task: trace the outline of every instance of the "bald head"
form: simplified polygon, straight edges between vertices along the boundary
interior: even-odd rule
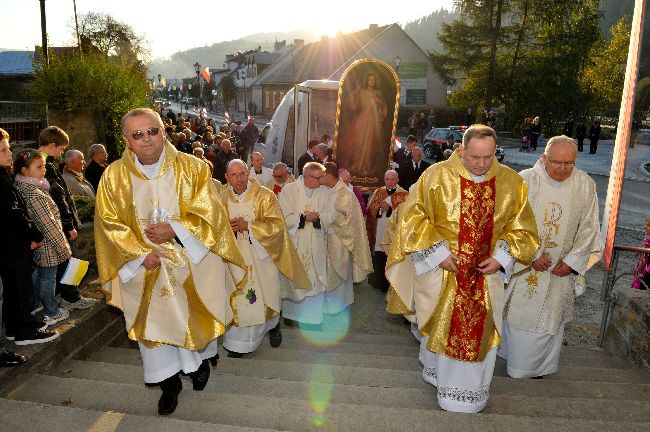
[[[260,172],[262,170],[264,162],[264,157],[261,153],[256,151],[251,154],[250,159],[252,167],[254,168],[256,172]]]
[[[246,190],[248,182],[249,173],[247,165],[243,161],[239,159],[233,159],[227,164],[225,177],[229,184],[232,188],[236,194],[241,194]]]

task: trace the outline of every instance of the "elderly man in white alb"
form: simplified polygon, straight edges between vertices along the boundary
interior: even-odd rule
[[[91,183],[85,179],[83,174],[85,163],[85,159],[83,153],[74,149],[66,151],[64,158],[65,166],[62,176],[71,194],[71,195],[84,196],[95,199],[95,190]]]
[[[273,179],[273,170],[263,165],[265,160],[263,155],[259,152],[253,152],[250,157],[250,178],[256,179],[260,185],[266,187],[269,182]]]
[[[230,219],[230,225],[248,269],[247,285],[237,292],[231,301],[235,303],[233,324],[224,336],[224,347],[228,352],[228,356],[238,358],[257,349],[268,332],[271,347],[278,347],[282,340],[279,319],[281,308],[280,286],[282,275],[298,289],[308,290],[310,284],[287,231],[277,197],[269,190],[261,186],[255,179],[249,178],[248,168],[242,160],[234,159],[228,163],[226,173],[228,185],[221,195]]]
[[[354,193],[339,177],[339,170],[336,164],[329,162],[325,164],[326,173],[320,183],[330,188],[334,197],[335,220],[327,231],[328,275],[328,292],[337,292],[341,294],[334,296],[330,296],[326,305],[326,314],[337,314],[353,303],[354,299],[353,283],[362,282],[373,269],[368,240],[365,229],[365,221],[358,201]]]
[[[325,172],[324,166],[317,162],[309,162],[304,166],[303,173],[295,182],[286,185],[280,193],[279,200],[288,230],[312,286],[310,290],[297,289],[293,284],[284,283],[282,309],[285,319],[296,321],[304,325],[321,325],[327,310],[327,300],[338,301],[336,297],[342,294],[337,290],[328,292],[326,233],[334,221],[336,213],[330,189],[320,184]]]
[[[578,151],[575,140],[563,135],[551,138],[548,142],[544,154],[534,167],[520,173],[528,185],[528,198],[535,215],[541,244],[531,265],[516,264],[514,271],[515,275],[511,280],[506,291],[506,302],[504,310],[503,341],[498,354],[507,360],[507,373],[514,378],[539,378],[558,371],[565,322],[573,320],[575,298],[585,290],[584,273],[600,259],[601,247],[599,234],[598,201],[595,183],[587,173],[574,167]]]

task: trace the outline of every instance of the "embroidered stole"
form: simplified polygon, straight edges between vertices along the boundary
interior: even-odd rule
[[[506,321],[518,328],[526,330],[535,331],[540,317],[551,281],[551,269],[559,262],[565,238],[571,212],[574,176],[563,182],[560,187],[554,187],[538,178],[539,186],[539,192],[536,203],[531,203],[534,207],[534,213],[537,217],[537,226],[540,239],[540,250],[550,256],[552,263],[552,268],[545,272],[538,272],[530,266],[518,271],[522,266],[515,266],[515,274],[509,288],[512,292],[507,314]]]

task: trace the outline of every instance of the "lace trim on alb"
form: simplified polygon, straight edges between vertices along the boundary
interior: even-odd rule
[[[486,404],[489,397],[489,385],[484,385],[478,390],[470,390],[453,387],[448,387],[438,386],[438,398],[451,400],[456,402],[472,404],[473,405],[481,405]]]

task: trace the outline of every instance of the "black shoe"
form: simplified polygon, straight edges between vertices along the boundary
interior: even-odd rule
[[[174,412],[178,404],[178,396],[182,388],[182,382],[177,373],[175,375],[167,379],[160,383],[160,386],[163,391],[158,403],[158,411],[159,415],[168,415]]]
[[[532,379],[544,379],[544,376],[534,376],[536,377],[532,377]]]
[[[208,359],[213,367],[216,367],[218,363],[219,358],[219,354],[218,353],[214,356]]]
[[[210,373],[210,365],[208,359],[204,360],[196,371],[189,374],[193,384],[193,390],[198,391],[202,391],[206,386],[209,379]]]
[[[13,367],[21,365],[27,361],[27,359],[25,356],[8,351],[4,350],[4,351],[0,352],[0,367]]]
[[[232,358],[239,358],[243,357],[244,353],[241,353],[233,351],[226,350],[228,354],[227,353],[227,357]]]
[[[280,323],[278,321],[278,323],[273,329],[269,330],[269,338],[271,347],[276,348],[274,347],[279,347],[282,342],[282,335],[280,327]]]
[[[15,340],[15,345],[27,345],[43,343],[49,342],[59,337],[59,334],[53,331],[43,330],[34,330],[26,334],[16,335]]]

